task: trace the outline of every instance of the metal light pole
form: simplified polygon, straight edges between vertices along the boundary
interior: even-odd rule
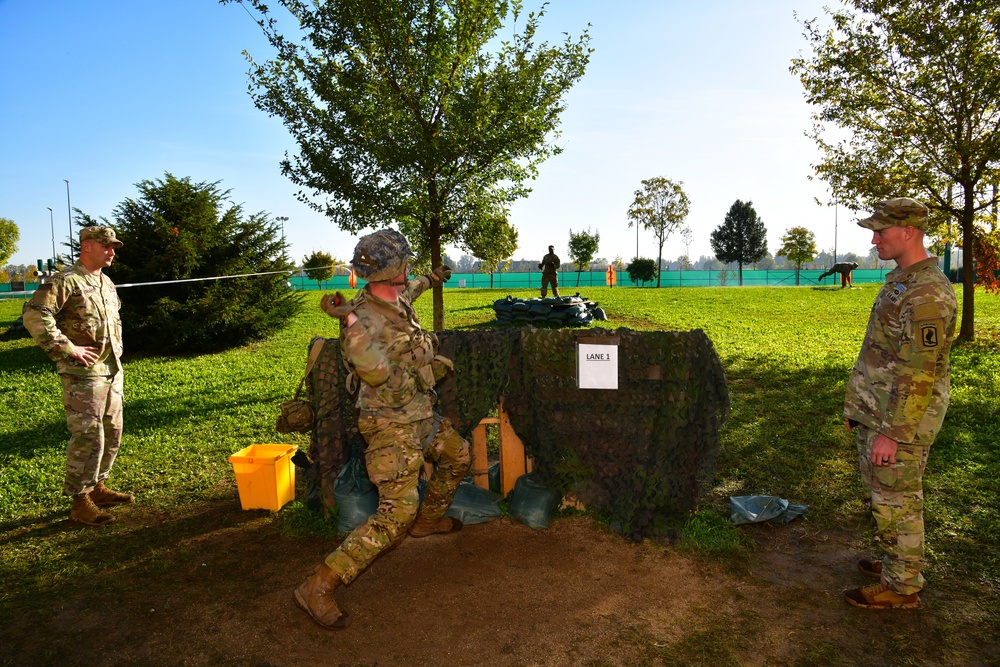
[[[54,216],[52,207],[47,207],[50,213],[50,224],[52,236],[52,259],[54,265],[56,261],[56,252],[54,238]]]
[[[285,245],[285,230],[284,223],[290,219],[286,216],[276,216],[275,219],[281,223],[282,237],[282,244]]]
[[[73,240],[72,219],[70,200],[70,189],[68,179],[63,179],[66,184],[67,196],[68,223],[69,225],[69,257],[71,262],[75,261],[74,258],[72,244]]]
[[[837,236],[838,220],[837,222],[838,204],[835,200],[835,227],[834,250],[834,264],[838,263],[837,262]]]

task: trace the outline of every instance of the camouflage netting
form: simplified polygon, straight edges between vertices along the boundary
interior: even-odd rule
[[[659,535],[676,526],[695,509],[705,483],[712,477],[719,448],[718,428],[728,416],[729,398],[722,366],[705,332],[637,332],[626,329],[574,331],[568,330],[500,329],[484,331],[440,331],[440,353],[454,360],[456,372],[438,385],[438,408],[467,439],[478,422],[494,408],[502,394],[513,426],[533,458],[536,475],[548,486],[610,513],[622,533],[634,539]],[[332,482],[359,437],[350,398],[343,388],[345,373],[336,339],[330,339],[319,357],[308,384],[318,420],[312,434],[311,457],[322,481],[324,506],[332,507]],[[576,341],[619,343],[619,390],[581,390],[576,387]]]

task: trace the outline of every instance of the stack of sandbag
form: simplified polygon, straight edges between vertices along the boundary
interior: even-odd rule
[[[589,300],[578,293],[574,296],[522,299],[509,296],[495,301],[493,306],[497,322],[504,325],[519,326],[529,325],[537,327],[568,327],[585,326],[595,319],[606,320],[606,315],[597,303]]]

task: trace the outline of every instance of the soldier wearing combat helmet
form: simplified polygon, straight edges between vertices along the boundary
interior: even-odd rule
[[[879,583],[844,592],[848,603],[867,609],[919,608],[918,592],[923,588],[924,545],[922,476],[931,446],[942,424],[949,402],[949,354],[955,331],[957,304],[952,286],[937,266],[937,259],[928,255],[923,244],[929,209],[914,199],[903,197],[885,201],[870,217],[857,224],[873,231],[873,242],[882,260],[894,260],[898,267],[889,273],[873,305],[863,345],[849,380],[844,411],[848,428],[855,431],[862,482],[870,493],[871,507],[884,557],[859,561],[860,572],[879,579]]]
[[[434,413],[434,385],[451,368],[451,361],[436,354],[437,340],[432,332],[423,331],[411,302],[429,288],[448,280],[452,270],[442,265],[429,274],[408,280],[411,249],[404,236],[395,230],[385,229],[360,238],[351,263],[357,275],[369,282],[348,302],[339,293],[325,296],[320,304],[326,313],[341,320],[340,346],[351,370],[348,380],[351,391],[356,389],[360,431],[367,444],[365,459],[370,480],[377,486],[380,500],[377,513],[355,529],[294,592],[295,603],[324,628],[340,629],[348,626],[349,616],[339,610],[333,598],[334,589],[355,579],[375,558],[408,533],[412,538],[461,530],[461,521],[443,516],[471,462],[468,443],[457,434],[449,420]],[[435,465],[421,504],[416,486],[425,460]]]
[[[90,226],[80,230],[80,257],[73,267],[54,276],[35,292],[24,313],[23,324],[36,342],[55,363],[62,382],[67,425],[71,437],[68,445],[64,493],[72,497],[71,521],[98,527],[114,521],[114,516],[99,507],[133,502],[133,496],[108,489],[105,484],[119,449],[122,431],[123,366],[122,328],[119,313],[120,304],[114,284],[101,270],[112,263],[117,249],[123,245],[110,227]]]

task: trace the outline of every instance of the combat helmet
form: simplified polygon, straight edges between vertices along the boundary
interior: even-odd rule
[[[401,233],[393,229],[383,229],[361,238],[355,248],[351,265],[358,277],[370,282],[381,282],[390,280],[407,271],[407,267],[413,255],[410,245]]]

